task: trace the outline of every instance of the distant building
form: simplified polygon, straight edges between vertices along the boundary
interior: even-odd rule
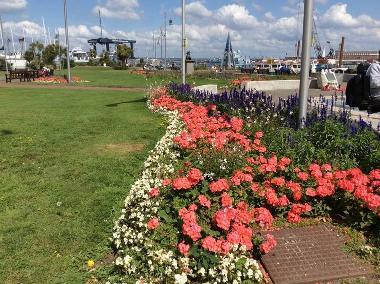
[[[360,62],[364,62],[369,61],[367,62],[379,61],[380,59],[380,51],[344,51],[343,56],[343,61]],[[340,55],[340,51],[336,51],[336,59],[339,60]]]
[[[230,35],[230,33],[228,33],[228,35],[226,45],[222,62],[222,68],[225,69],[231,69],[235,67],[234,56],[234,54],[232,49],[232,45]]]

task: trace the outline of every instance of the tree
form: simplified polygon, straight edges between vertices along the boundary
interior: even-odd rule
[[[122,66],[124,69],[126,65],[126,61],[132,54],[132,49],[126,45],[124,44],[117,46],[117,54],[118,60],[120,60],[122,64]]]
[[[108,66],[112,65],[111,64],[109,52],[105,51],[104,51],[101,56],[100,60],[99,61],[101,65],[102,65],[106,64]]]
[[[97,49],[93,48],[91,49],[90,49],[89,53],[89,57],[92,58],[96,58],[97,54],[96,50]]]
[[[24,55],[24,57],[31,66],[35,68],[40,69],[42,64],[42,60],[41,59],[44,48],[43,44],[37,41],[30,44]]]
[[[30,63],[34,60],[35,56],[33,51],[29,49],[25,51],[24,56],[25,60],[29,63]]]
[[[62,47],[57,44],[50,44],[49,46],[48,44],[42,52],[42,58],[44,63],[48,65],[53,65],[56,58],[61,56],[65,54],[66,53],[66,49]]]

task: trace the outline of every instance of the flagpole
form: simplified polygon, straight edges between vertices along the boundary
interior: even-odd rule
[[[64,0],[64,9],[65,27],[66,38],[67,58],[67,62],[68,78],[68,83],[72,82],[71,81],[71,74],[70,65],[69,44],[68,26],[67,23],[67,0]]]
[[[7,55],[7,54],[4,42],[3,24],[1,16],[0,15],[0,20],[1,34],[3,47],[5,58],[5,63],[6,71],[7,75],[9,73],[8,69],[7,58],[6,59]]]

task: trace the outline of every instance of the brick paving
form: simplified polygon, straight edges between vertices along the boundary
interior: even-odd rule
[[[371,266],[352,256],[343,251],[344,239],[331,226],[321,225],[301,228],[285,229],[279,231],[271,232],[277,240],[277,247],[269,254],[263,256],[262,261],[265,268],[275,284],[323,283],[343,279],[363,277],[370,279],[373,274],[373,270]]]

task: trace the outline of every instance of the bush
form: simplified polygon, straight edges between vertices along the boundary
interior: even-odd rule
[[[74,60],[70,60],[70,68],[73,68],[77,65]],[[67,69],[67,60],[63,60],[63,69]]]

